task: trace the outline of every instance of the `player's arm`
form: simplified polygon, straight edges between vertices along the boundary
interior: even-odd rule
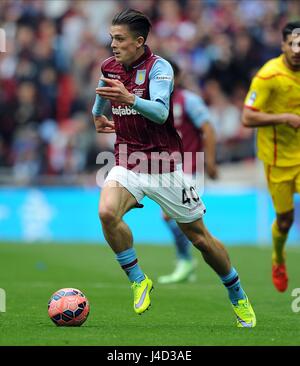
[[[294,128],[300,128],[300,116],[293,114],[287,113],[279,114],[265,113],[258,110],[254,110],[250,109],[245,106],[242,113],[242,122],[245,127],[249,127],[251,128],[274,125],[281,124],[287,124]]]
[[[242,122],[244,126],[252,128],[259,127],[275,125],[280,124],[287,124],[295,128],[300,128],[300,116],[294,114],[286,113],[279,114],[267,113],[263,111],[267,109],[268,102],[271,97],[272,99],[272,92],[276,87],[274,78],[264,78],[257,76],[253,78],[250,88],[245,100],[245,104],[242,113]]]
[[[149,88],[150,100],[147,100],[130,93],[120,81],[105,78],[101,78],[108,86],[97,88],[96,93],[104,98],[128,105],[137,111],[146,118],[158,124],[162,124],[167,120],[169,113],[170,96],[173,90],[173,70],[170,64],[166,60],[158,59],[154,64],[149,74]]]
[[[216,158],[216,140],[215,131],[213,126],[210,120],[210,114],[208,109],[201,98],[197,95],[191,92],[185,91],[185,107],[186,111],[194,125],[200,130],[202,130],[204,147],[205,159],[205,165],[206,171],[209,177],[216,180],[218,173],[217,174]],[[200,132],[199,137],[200,139]]]
[[[149,88],[150,100],[146,100],[138,97],[135,98],[135,104],[133,107],[143,115],[143,109],[148,111],[148,118],[153,121],[157,123],[162,124],[166,121],[169,115],[170,101],[171,93],[173,92],[174,84],[174,74],[172,66],[166,60],[159,58],[153,65],[151,70],[149,74]],[[156,116],[154,120],[150,106],[155,105],[157,109]]]
[[[100,95],[96,94],[95,101],[92,109],[92,113],[95,126],[97,132],[102,133],[114,133],[115,131],[114,121],[109,121],[105,115],[103,115],[104,107],[105,109],[106,99],[102,98]],[[103,86],[105,85],[104,81],[100,80],[98,84],[98,88]]]

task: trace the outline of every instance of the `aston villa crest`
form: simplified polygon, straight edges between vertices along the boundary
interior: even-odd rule
[[[140,85],[142,85],[145,81],[146,74],[146,70],[137,70],[135,82],[135,84]]]

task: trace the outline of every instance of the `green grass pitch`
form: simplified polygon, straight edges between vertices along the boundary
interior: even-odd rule
[[[257,327],[253,329],[244,329],[236,328],[234,315],[225,290],[216,275],[204,262],[200,254],[194,248],[194,254],[198,257],[197,281],[193,283],[162,286],[156,283],[157,277],[172,270],[174,262],[174,252],[171,246],[158,246],[136,245],[138,256],[143,269],[154,282],[155,289],[152,293],[152,308],[141,316],[136,315],[133,310],[133,300],[129,282],[117,263],[111,250],[103,245],[12,244],[11,244],[2,243],[0,247],[0,287],[6,291],[7,300],[5,313],[0,313],[1,332],[0,337],[0,345],[151,345],[178,346],[207,345],[300,345],[300,312],[294,313],[291,307],[293,299],[291,293],[294,288],[300,287],[300,276],[299,272],[300,248],[288,248],[289,290],[285,293],[278,293],[272,286],[270,272],[270,247],[256,247],[244,246],[228,248],[232,262],[239,272],[244,287],[256,312],[257,318]],[[91,307],[90,315],[85,324],[79,328],[56,327],[49,318],[47,312],[47,302],[53,292],[64,287],[75,287],[81,289],[89,299]]]

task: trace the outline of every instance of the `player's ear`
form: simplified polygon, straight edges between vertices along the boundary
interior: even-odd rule
[[[143,46],[145,42],[144,37],[140,36],[136,38],[136,42],[137,48],[139,48]]]

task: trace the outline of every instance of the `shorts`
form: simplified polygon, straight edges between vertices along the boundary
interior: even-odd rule
[[[294,209],[294,193],[300,193],[300,165],[288,167],[281,167],[271,166],[265,163],[264,165],[265,172],[268,184],[268,188],[271,195],[274,207],[277,214],[288,212]]]
[[[156,174],[151,174],[138,173],[120,166],[114,166],[111,170],[105,180],[104,184],[108,181],[116,181],[129,191],[134,196],[138,203],[146,196],[158,203],[162,209],[166,214],[177,222],[182,223],[189,223],[201,218],[204,214],[206,209],[201,199],[198,195],[195,188],[192,183],[184,174],[181,168],[170,173]]]

